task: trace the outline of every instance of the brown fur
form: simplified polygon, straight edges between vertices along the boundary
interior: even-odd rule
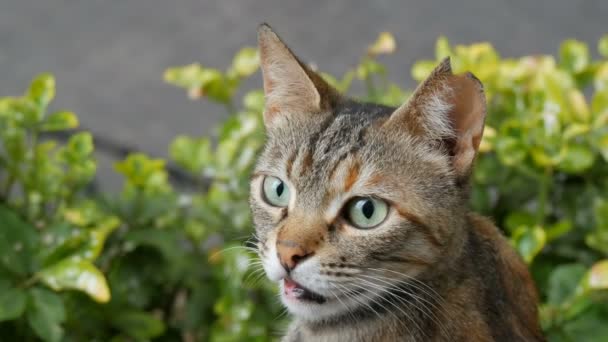
[[[526,266],[497,228],[488,220],[468,211],[468,180],[483,131],[486,110],[482,84],[472,74],[452,75],[449,59],[444,60],[418,88],[408,102],[397,108],[361,103],[342,97],[317,75],[299,61],[268,26],[261,26],[259,38],[267,106],[264,118],[268,140],[252,178],[251,203],[262,262],[269,278],[282,284],[288,278],[317,297],[315,302],[281,297],[294,319],[283,341],[544,341],[538,321],[536,290]],[[386,203],[388,210],[385,218],[375,227],[361,228],[351,222],[348,215],[349,202],[368,197]],[[279,207],[268,202],[262,193],[264,178],[270,176],[280,179],[290,190],[289,204]]]

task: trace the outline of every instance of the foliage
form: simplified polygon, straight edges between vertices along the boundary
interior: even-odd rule
[[[165,161],[137,153],[115,164],[115,170],[125,178],[120,194],[92,194],[85,188],[96,173],[92,135],[73,131],[64,145],[45,136],[45,132],[71,130],[79,126],[75,114],[63,111],[47,115],[47,107],[54,95],[54,80],[49,74],[37,77],[23,96],[0,99],[0,335],[10,340],[81,341],[268,341],[284,326],[271,284],[263,280],[248,246],[251,224],[247,202],[249,173],[264,140],[261,119],[263,95],[259,89],[245,93],[241,106],[234,102],[242,81],[258,70],[259,58],[255,49],[244,48],[225,72],[196,64],[167,69],[165,81],[186,89],[192,98],[202,97],[225,105],[232,115],[218,130],[218,139],[178,136],[169,148],[170,159],[197,181],[188,189],[179,188],[170,183]],[[445,38],[438,39],[435,60],[416,62],[411,73],[416,80],[422,80],[443,57],[450,55],[455,72],[471,71],[481,79],[486,89],[489,113],[475,174],[471,202],[475,209],[494,218],[529,265],[540,289],[542,326],[552,341],[594,341],[608,338],[608,117],[608,35],[597,46],[602,59],[593,60],[586,44],[571,40],[563,42],[558,56],[532,56],[504,60],[488,43],[452,47]],[[324,78],[345,93],[355,80],[365,84],[364,100],[398,106],[410,94],[388,80],[386,69],[377,59],[396,48],[392,35],[383,32],[358,65],[338,79],[323,73]]]

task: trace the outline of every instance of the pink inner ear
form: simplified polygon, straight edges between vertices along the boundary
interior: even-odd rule
[[[485,103],[485,98],[481,84],[471,73],[450,77],[448,81],[450,86],[453,91],[451,100],[453,107],[449,114],[453,127],[455,131],[456,139],[453,151],[454,159],[454,166],[458,173],[464,173],[468,171],[478,149],[483,133],[486,112]]]

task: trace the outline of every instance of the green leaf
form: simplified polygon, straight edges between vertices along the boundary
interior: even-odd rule
[[[560,237],[566,234],[572,230],[573,226],[572,222],[568,219],[564,219],[554,224],[550,225],[545,228],[546,235],[547,237],[547,241],[551,241]]]
[[[413,78],[418,81],[421,81],[427,78],[431,73],[437,65],[437,62],[433,61],[421,61],[417,62],[413,65],[411,73]]]
[[[165,71],[164,76],[165,82],[172,84],[176,86],[181,87],[188,89],[202,86],[201,85],[201,74],[203,69],[199,63],[195,63],[188,65],[182,66],[169,68]]]
[[[73,254],[81,247],[85,244],[87,236],[79,229],[74,227],[68,223],[63,222],[48,226],[43,233],[42,238],[44,248],[41,249],[40,253],[43,267],[51,265]]]
[[[149,229],[145,230],[131,231],[125,236],[125,240],[129,241],[137,246],[143,245],[155,248],[162,254],[166,260],[175,262],[177,260],[183,255],[181,250],[176,248],[179,244],[179,236],[177,232],[171,230]]]
[[[452,53],[448,39],[444,36],[440,36],[437,40],[437,41],[435,45],[435,57],[437,61],[440,61],[447,57],[451,56],[453,54]]]
[[[124,161],[115,163],[115,170],[122,174],[126,179],[128,184],[151,192],[165,191],[168,187],[168,175],[165,169],[165,161],[161,159],[152,159],[141,153],[130,154]]]
[[[80,258],[92,262],[96,260],[102,252],[106,240],[110,234],[120,226],[121,222],[117,217],[111,216],[99,220],[94,226],[88,229],[88,239],[86,245],[79,249],[76,254],[73,255],[73,258],[80,259]]]
[[[74,113],[65,111],[57,112],[50,115],[46,118],[40,127],[42,131],[58,131],[72,129],[76,128],[80,125],[78,119]]]
[[[27,312],[28,323],[33,330],[42,340],[50,342],[56,342],[61,341],[64,333],[61,323],[65,320],[66,316],[64,305],[60,297],[51,291],[46,289],[36,287],[29,290],[29,296]]]
[[[0,205],[0,252],[0,264],[15,273],[22,275],[32,271],[36,261],[33,255],[38,245],[38,237],[35,228],[21,220],[17,215],[10,210]]]
[[[592,166],[595,160],[595,156],[589,147],[579,144],[572,144],[567,147],[565,155],[558,167],[565,172],[575,174],[580,173],[586,170]]]
[[[593,208],[594,218],[598,229],[608,231],[608,200],[599,198],[594,202]]]
[[[251,75],[256,72],[259,67],[260,63],[260,59],[259,54],[257,49],[249,47],[247,47],[240,50],[234,57],[232,65],[232,69],[238,76],[242,77],[246,77]]]
[[[525,158],[527,153],[527,149],[525,145],[520,141],[515,138],[509,137],[503,137],[496,140],[495,148],[500,161],[505,165],[509,166],[513,166],[521,163]]]
[[[93,153],[94,149],[93,138],[90,132],[80,132],[71,136],[69,140],[67,145],[67,149],[72,156],[79,159],[88,156]]]
[[[44,284],[57,291],[68,289],[77,290],[86,293],[93,299],[98,302],[104,303],[109,301],[110,297],[110,293],[108,285],[104,276],[93,264],[85,260],[67,259],[46,268],[36,274]]]
[[[27,96],[35,102],[38,106],[40,110],[44,110],[52,100],[55,95],[55,79],[51,74],[45,73],[37,76],[31,83],[28,91]]]
[[[586,44],[582,42],[575,40],[566,40],[561,44],[560,51],[560,66],[574,73],[579,73],[583,71],[589,64],[590,58],[588,48]]]
[[[603,36],[602,36],[599,41],[598,44],[598,51],[602,56],[607,57],[608,57],[608,34],[607,34]]]
[[[254,90],[246,93],[243,99],[243,103],[246,109],[256,112],[262,113],[264,108],[265,100],[264,96],[264,92],[260,90]]]
[[[559,305],[569,298],[575,295],[575,290],[577,289],[579,282],[586,273],[586,267],[580,264],[563,264],[555,268],[550,275],[547,294],[549,303]]]
[[[163,322],[150,314],[145,312],[135,311],[118,312],[111,317],[112,324],[117,328],[137,340],[147,340],[161,335],[164,333],[165,329]]]
[[[26,297],[25,292],[21,289],[9,287],[8,288],[0,287],[0,322],[9,320],[13,320],[19,318],[23,313],[25,309],[26,303]]]
[[[544,248],[546,241],[546,235],[544,230],[538,226],[531,227],[521,226],[514,233],[513,237],[516,248],[519,253],[528,264],[530,264],[538,253]]]
[[[212,161],[213,155],[210,142],[207,138],[201,138],[197,139],[186,136],[178,136],[171,144],[169,152],[172,159],[176,161],[177,164],[186,169],[197,176],[201,175],[202,169]]]
[[[515,231],[521,226],[532,226],[536,221],[536,217],[528,212],[524,211],[512,211],[507,217],[505,221],[505,227],[510,231]]]
[[[608,320],[608,310],[606,310],[605,305],[596,305],[583,314],[578,315],[574,320],[566,322],[562,328],[562,334],[568,336],[568,342],[574,341],[579,342],[596,342],[608,340],[608,326],[606,323]]]

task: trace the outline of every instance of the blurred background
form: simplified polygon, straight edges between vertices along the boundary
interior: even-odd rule
[[[255,46],[255,31],[258,24],[265,21],[271,24],[288,44],[307,62],[314,62],[321,70],[340,76],[360,59],[367,45],[382,31],[393,32],[397,41],[398,52],[380,60],[388,66],[390,80],[409,88],[413,86],[410,70],[414,61],[433,56],[435,41],[439,35],[446,35],[452,43],[465,44],[481,41],[490,41],[503,57],[537,54],[554,54],[563,38],[575,38],[594,45],[606,28],[607,0],[556,0],[548,2],[520,0],[411,1],[389,0],[326,1],[240,0],[113,0],[0,0],[0,95],[18,94],[24,85],[39,72],[53,72],[57,79],[57,97],[52,108],[70,109],[78,114],[84,127],[117,143],[158,156],[166,156],[167,146],[176,134],[208,135],[222,118],[228,115],[224,109],[207,101],[185,101],[183,91],[162,82],[163,71],[170,66],[199,62],[204,66],[224,69],[241,46]],[[106,179],[112,176],[110,163],[100,163],[100,174]],[[258,75],[249,82],[252,86],[262,85]]]

